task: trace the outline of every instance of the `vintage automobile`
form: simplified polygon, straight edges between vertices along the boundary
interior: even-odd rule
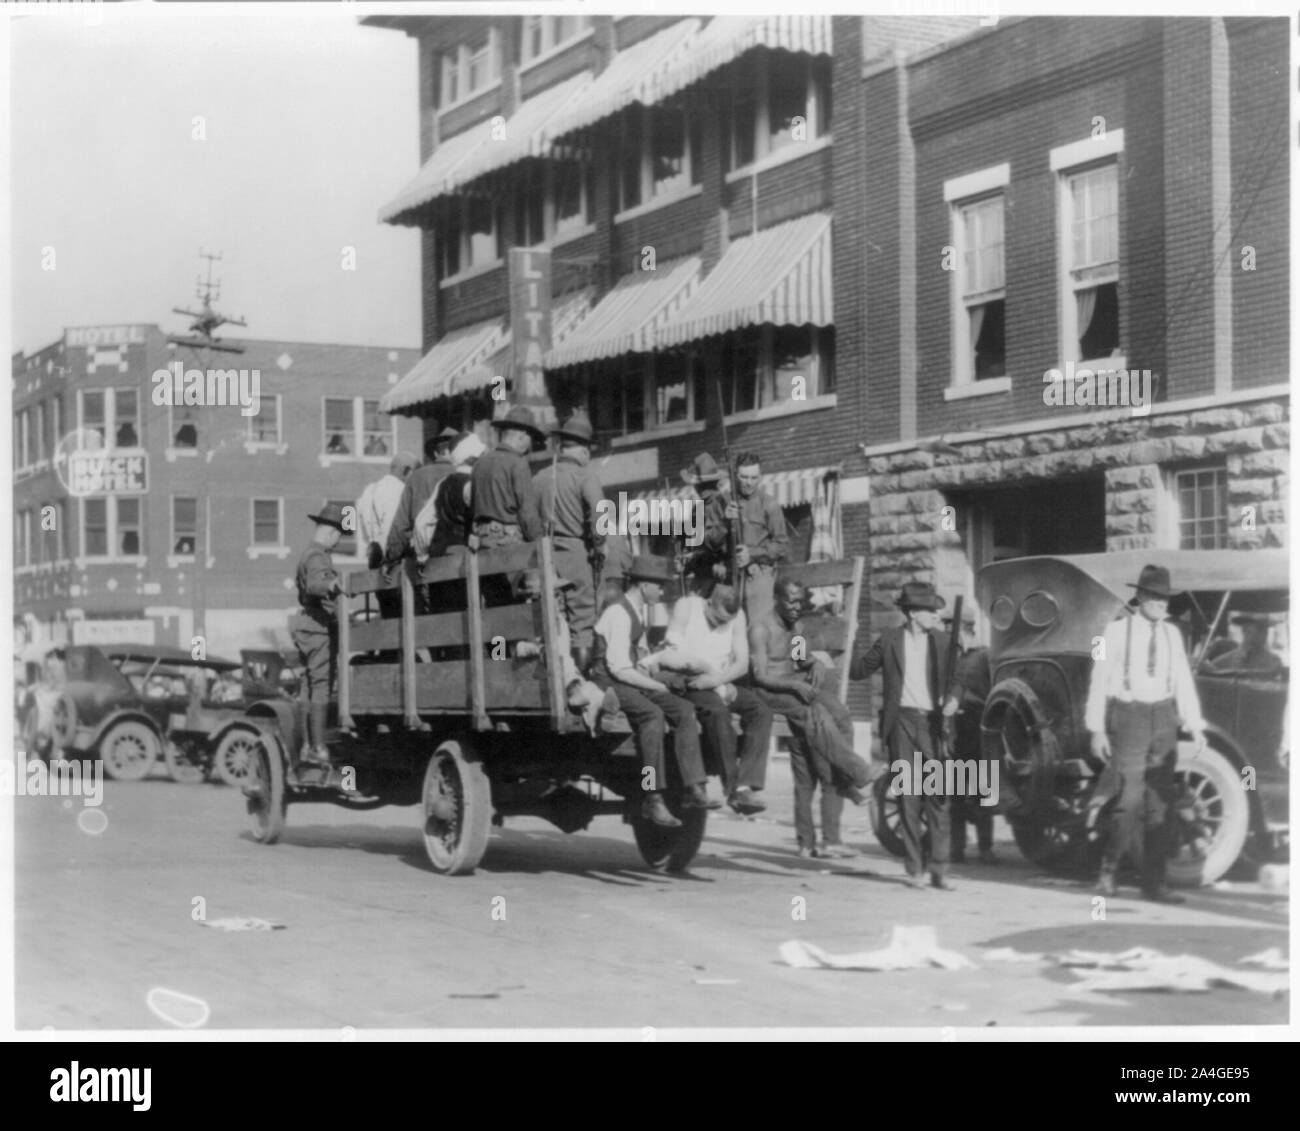
[[[669,755],[665,800],[682,824],[675,829],[654,825],[641,815],[643,773],[634,743],[627,731],[590,734],[581,717],[568,709],[560,666],[545,662],[556,654],[560,617],[550,539],[437,560],[423,580],[466,584],[466,610],[416,616],[412,569],[400,570],[401,617],[356,623],[339,601],[337,724],[326,738],[334,762],[328,773],[297,760],[304,736],[304,703],[273,699],[251,705],[240,724],[254,752],[253,770],[244,786],[251,831],[258,843],[273,844],[283,835],[289,806],[319,801],[357,810],[391,804],[421,806],[424,846],[433,871],[449,876],[473,872],[487,850],[490,827],[515,816],[541,816],[566,833],[584,829],[598,814],[618,815],[629,823],[642,858],[653,870],[680,871],[688,867],[703,839],[708,812],[682,806],[674,759]],[[541,571],[540,599],[481,607],[482,580],[530,569]],[[856,603],[862,559],[795,567],[794,574],[810,586],[850,585]],[[382,573],[359,571],[345,577],[345,593],[354,599],[395,586]],[[540,656],[519,657],[517,643],[541,644]]]
[[[1187,887],[1215,882],[1237,863],[1273,861],[1287,849],[1289,828],[1288,751],[1285,725],[1289,669],[1284,661],[1273,671],[1228,670],[1209,659],[1223,651],[1230,616],[1242,612],[1285,614],[1290,594],[1286,551],[1152,551],[1011,559],[982,568],[976,581],[979,603],[989,620],[993,685],[981,719],[982,756],[1000,762],[1001,810],[1023,854],[1049,869],[1085,872],[1098,866],[1104,809],[1090,804],[1102,766],[1093,758],[1083,720],[1095,642],[1114,618],[1128,615],[1133,583],[1148,562],[1169,568],[1174,587],[1185,592],[1170,603],[1170,618],[1183,632],[1207,728],[1208,749],[1198,757],[1185,734],[1178,751],[1180,848],[1169,869],[1171,882]]]
[[[174,780],[196,783],[211,773],[232,784],[239,784],[247,770],[247,747],[234,724],[242,715],[248,697],[285,696],[280,680],[285,660],[276,652],[245,652],[242,664],[213,656],[197,659],[180,648],[129,644],[112,646],[74,645],[61,649],[64,684],[51,712],[52,746],[70,753],[95,752],[102,760],[106,776],[116,780],[139,780],[147,776],[161,753]]]

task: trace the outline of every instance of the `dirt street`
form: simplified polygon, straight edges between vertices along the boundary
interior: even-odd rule
[[[1000,865],[956,868],[957,892],[914,891],[901,884],[902,867],[871,838],[866,812],[847,807],[845,838],[864,853],[849,861],[804,860],[794,855],[788,764],[772,764],[768,813],[755,820],[716,814],[690,876],[660,876],[644,868],[628,828],[615,818],[598,818],[586,833],[566,836],[539,820],[519,820],[494,833],[485,861],[472,877],[440,878],[427,865],[415,807],[357,814],[322,805],[290,807],[287,833],[279,846],[259,847],[244,830],[243,797],[224,786],[179,786],[158,775],[142,783],[107,783],[101,818],[85,819],[80,799],[24,798],[16,800],[16,998],[19,1029],[166,1029],[146,1001],[157,987],[199,999],[208,1006],[206,1029],[620,1028],[645,1039],[645,1028],[929,1027],[940,1037],[949,1029],[1027,1026],[1285,1023],[1287,998],[1224,988],[1202,993],[1072,993],[1072,973],[1044,961],[1016,963],[984,959],[990,947],[1052,953],[1072,948],[1118,952],[1138,945],[1233,964],[1270,946],[1287,949],[1287,900],[1252,883],[1195,892],[1183,907],[1152,906],[1124,889],[1096,922],[1091,889],[1043,876],[1023,860],[999,823]],[[941,946],[962,953],[978,968],[877,973],[787,967],[777,951],[786,940],[803,940],[836,954],[885,946],[895,925],[933,925]],[[284,930],[229,932],[200,925],[206,920],[255,917],[283,924]]]

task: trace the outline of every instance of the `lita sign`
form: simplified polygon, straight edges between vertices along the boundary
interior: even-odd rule
[[[551,253],[547,251],[512,249],[509,253],[510,304],[512,341],[513,403],[532,407],[544,428],[555,424],[555,412],[546,390],[544,375],[543,359],[551,344]]]

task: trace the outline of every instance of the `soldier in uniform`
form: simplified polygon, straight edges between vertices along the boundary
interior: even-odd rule
[[[438,484],[453,471],[452,450],[464,435],[449,427],[425,443],[426,464],[411,471],[408,476],[390,526],[384,547],[384,564],[390,567],[406,554],[411,545],[415,520],[433,494]]]
[[[307,734],[301,761],[329,765],[329,753],[324,741],[336,673],[337,637],[336,600],[342,592],[339,576],[334,567],[331,553],[344,533],[343,508],[337,503],[328,503],[319,513],[307,515],[316,525],[312,540],[300,556],[296,572],[296,583],[301,610],[290,618],[290,633],[305,668],[304,692],[307,703]]]
[[[478,545],[484,548],[538,540],[543,532],[536,491],[528,467],[527,457],[534,443],[545,444],[547,436],[536,424],[532,411],[525,406],[515,406],[504,416],[491,421],[498,437],[496,447],[482,456],[475,465],[471,479],[472,532],[477,538]]]
[[[593,436],[591,422],[585,413],[579,410],[550,432],[559,449],[555,463],[539,471],[533,479],[546,529],[552,534],[555,553],[555,569],[558,576],[574,583],[565,593],[565,611],[570,631],[575,665],[585,674],[590,665],[596,609],[595,577],[601,572],[604,556],[604,535],[597,530],[596,517],[604,496],[599,481],[590,464]]]
[[[1243,671],[1267,673],[1278,673],[1282,666],[1281,658],[1268,648],[1268,632],[1272,619],[1268,613],[1240,613],[1232,617],[1232,623],[1241,629],[1242,638],[1239,646],[1214,660],[1211,665],[1212,670],[1221,672],[1232,671]]]
[[[740,518],[740,538],[736,550],[736,566],[744,575],[743,589],[746,613],[752,623],[757,623],[773,609],[775,570],[786,558],[789,546],[788,529],[780,506],[775,499],[760,487],[761,468],[758,455],[746,452],[736,458],[736,483],[733,487],[733,500],[726,506],[724,514],[727,522]]]
[[[698,546],[682,545],[682,567],[688,590],[707,597],[716,583],[727,579],[730,564],[727,559],[728,524],[726,514],[728,498],[720,489],[721,471],[708,452],[697,456],[690,466],[680,472],[683,482],[694,488],[703,505],[702,540]]]

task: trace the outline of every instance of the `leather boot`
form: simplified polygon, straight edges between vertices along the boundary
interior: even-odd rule
[[[706,784],[697,784],[686,787],[681,804],[682,808],[695,808],[709,810],[714,810],[722,807],[722,802],[709,797]]]
[[[571,652],[572,657],[576,667],[580,674],[585,678],[588,674],[592,660],[592,648],[588,646],[586,647],[574,647]]]
[[[306,756],[307,760],[329,764],[329,754],[325,741],[328,723],[329,703],[312,701],[308,706],[308,740],[309,748]]]
[[[657,792],[648,792],[644,798],[641,808],[641,816],[656,825],[669,828],[676,828],[681,826],[682,822],[672,815],[666,806],[661,793]]]

